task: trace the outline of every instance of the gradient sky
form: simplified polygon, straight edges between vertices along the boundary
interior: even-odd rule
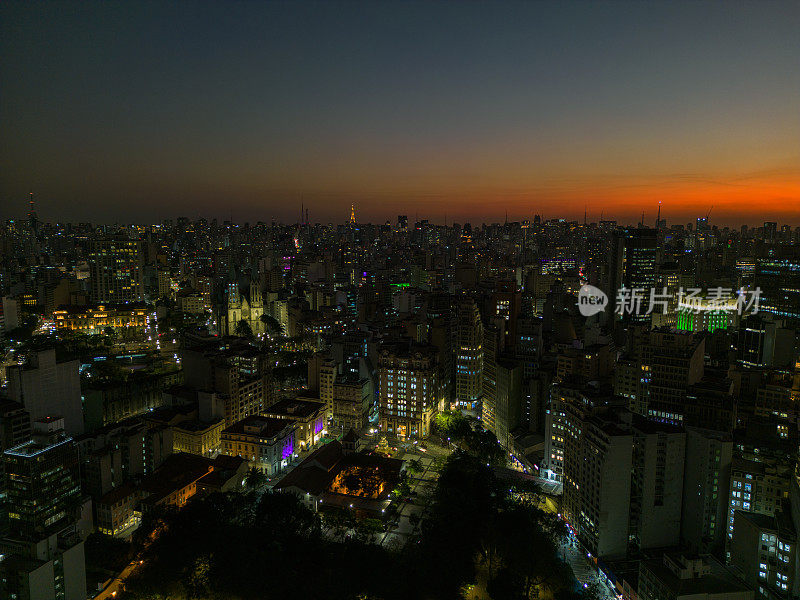
[[[25,215],[28,191],[35,191],[41,219],[151,222],[177,216],[295,221],[302,197],[313,221],[345,222],[354,202],[360,219],[381,222],[402,213],[436,220],[497,221],[542,216],[572,218],[615,218],[623,222],[654,219],[659,199],[668,221],[686,222],[713,207],[712,224],[773,221],[800,226],[800,2],[463,3],[374,2],[174,3],[0,3],[0,219]]]

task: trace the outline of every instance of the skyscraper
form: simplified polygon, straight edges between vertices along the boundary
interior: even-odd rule
[[[483,326],[477,306],[473,300],[468,298],[462,298],[458,304],[457,327],[457,338],[455,350],[455,364],[456,400],[460,407],[469,410],[475,410],[482,394],[483,362]]]
[[[40,419],[34,423],[33,439],[6,450],[3,455],[8,493],[10,529],[9,536],[0,542],[0,552],[6,556],[0,564],[0,596],[8,598],[33,598],[44,600],[83,600],[86,596],[85,565],[83,543],[75,529],[81,498],[77,448],[73,440],[63,432],[63,419]]]
[[[92,300],[99,304],[117,304],[144,301],[144,295],[142,274],[144,265],[140,241],[120,238],[107,238],[94,241],[90,258],[92,293]]]
[[[658,278],[656,266],[657,250],[657,229],[639,228],[614,231],[611,246],[608,288],[609,297],[616,298],[620,289],[635,290],[643,297],[641,308],[621,315],[624,321],[634,323],[641,323],[650,321],[650,315],[645,314],[648,307],[650,290],[656,287]]]

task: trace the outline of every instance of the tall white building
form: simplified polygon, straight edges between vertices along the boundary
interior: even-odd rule
[[[596,557],[621,558],[632,552],[675,545],[679,543],[685,451],[685,433],[676,427],[648,421],[623,409],[618,410],[606,409],[585,410],[575,403],[566,403],[565,410],[563,485],[563,512],[581,541]]]
[[[26,364],[8,368],[7,373],[9,381],[9,394],[12,399],[23,404],[31,416],[31,421],[54,416],[63,417],[65,431],[70,435],[81,435],[84,430],[84,424],[78,360],[58,361],[54,349],[48,349],[31,356]]]

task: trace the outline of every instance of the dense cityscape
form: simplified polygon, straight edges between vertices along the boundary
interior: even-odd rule
[[[316,0],[245,2],[6,2],[0,3],[0,471],[0,600],[800,600],[800,51],[800,3],[788,1],[491,2]]]
[[[800,393],[797,325],[800,321],[800,229],[769,222],[757,227],[720,228],[707,216],[671,226],[665,218],[632,226],[547,219],[486,225],[428,223],[401,215],[381,225],[360,223],[355,206],[341,226],[307,222],[304,209],[293,224],[241,224],[183,218],[148,226],[60,225],[41,219],[31,198],[27,217],[7,221],[2,228],[3,433],[3,584],[8,598],[276,597],[290,592],[319,597],[406,597],[425,585],[425,597],[560,598],[789,598],[798,592],[798,480],[795,474]],[[584,317],[588,290],[609,290],[609,305]],[[639,290],[644,301],[632,308],[610,290]],[[267,581],[261,572],[282,565]]]

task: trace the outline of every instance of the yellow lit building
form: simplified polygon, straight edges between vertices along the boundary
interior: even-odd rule
[[[131,306],[127,305],[113,306],[100,305],[94,308],[74,307],[64,308],[54,311],[53,316],[55,326],[60,329],[65,329],[88,334],[100,334],[107,327],[140,333],[144,333],[148,324],[148,310],[143,306]]]
[[[221,450],[221,435],[225,427],[225,420],[221,418],[213,423],[204,423],[198,420],[181,422],[173,427],[173,447],[175,452],[184,452],[201,456],[213,456]]]

